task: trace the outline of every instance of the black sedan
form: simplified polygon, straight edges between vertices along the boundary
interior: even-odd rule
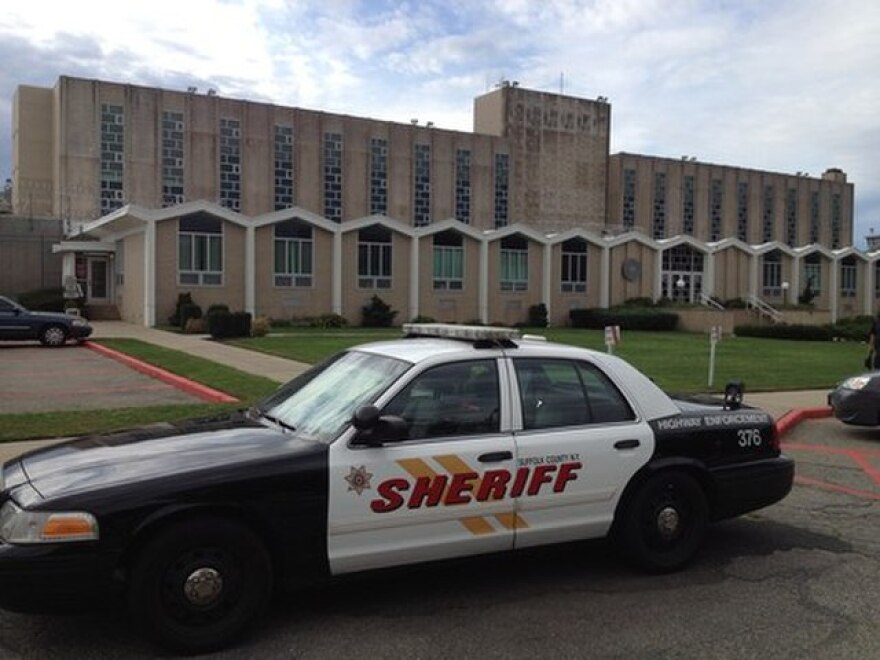
[[[86,319],[69,314],[53,312],[30,311],[6,297],[0,295],[0,340],[22,341],[31,340],[38,340],[45,346],[56,347],[64,345],[68,339],[83,340],[92,334],[92,328]]]
[[[828,396],[828,402],[832,409],[835,417],[845,423],[862,426],[875,426],[880,425],[880,371],[875,371],[848,378],[839,384]]]

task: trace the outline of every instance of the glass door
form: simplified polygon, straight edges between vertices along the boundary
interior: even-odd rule
[[[104,257],[89,257],[88,286],[88,302],[94,302],[99,303],[108,301],[109,297],[108,270],[108,260]]]

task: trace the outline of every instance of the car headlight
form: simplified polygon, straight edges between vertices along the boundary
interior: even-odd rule
[[[95,540],[99,539],[98,524],[94,516],[85,512],[50,512],[30,511],[22,509],[9,499],[0,509],[0,540],[10,544],[35,544]]]
[[[855,377],[851,377],[847,379],[843,382],[841,386],[846,389],[857,390],[861,390],[870,382],[871,378],[867,376],[857,376]]]
[[[75,318],[72,322],[72,326],[80,327],[84,327],[88,325],[88,321],[85,319],[79,318]]]

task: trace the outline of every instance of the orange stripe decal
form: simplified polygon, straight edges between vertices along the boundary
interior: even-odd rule
[[[433,456],[434,460],[438,463],[448,472],[453,475],[457,473],[463,473],[478,472],[469,466],[459,457],[455,455],[442,455],[438,456]]]
[[[523,518],[517,514],[513,513],[502,513],[494,516],[501,525],[507,529],[511,530],[528,528],[529,526]]]
[[[460,523],[474,535],[482,535],[494,533],[495,531],[491,525],[485,518],[477,516],[477,517],[460,518]]]
[[[414,458],[410,459],[401,459],[396,462],[414,478],[424,477],[434,478],[436,474],[426,462],[421,459]]]

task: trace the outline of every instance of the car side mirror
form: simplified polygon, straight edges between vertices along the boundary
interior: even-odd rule
[[[352,425],[358,430],[352,441],[352,445],[359,446],[377,447],[387,443],[398,442],[407,439],[409,435],[409,430],[406,421],[399,416],[391,415],[381,415],[378,409],[374,406],[364,406],[356,410],[352,418]]]

